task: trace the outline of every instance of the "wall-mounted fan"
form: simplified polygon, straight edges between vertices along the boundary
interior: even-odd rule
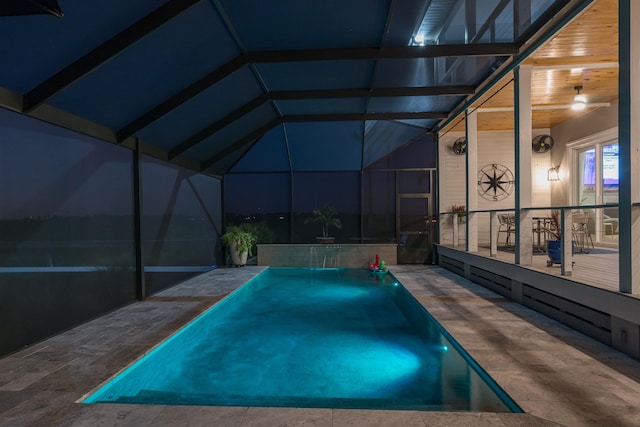
[[[532,148],[533,152],[540,153],[544,153],[552,149],[554,142],[553,138],[550,135],[542,134],[533,138],[532,143]]]
[[[460,137],[453,142],[452,149],[453,153],[459,155],[465,154],[467,146],[466,138],[464,137]]]

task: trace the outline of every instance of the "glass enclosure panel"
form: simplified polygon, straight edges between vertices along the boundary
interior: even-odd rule
[[[12,351],[135,300],[132,163],[133,157],[130,150],[100,141],[21,115],[0,109],[0,181],[6,184],[0,188],[0,275],[0,355]]]
[[[506,42],[514,40],[513,7],[505,7],[499,14],[495,20],[492,25],[492,36],[494,42]],[[525,29],[521,28],[523,30]]]
[[[279,125],[270,130],[257,141],[237,162],[232,168],[230,174],[240,173],[277,172],[289,172],[291,168],[285,139],[285,135],[283,126]]]
[[[365,125],[365,137],[362,162],[365,169],[382,159],[405,146],[415,139],[420,137],[424,132],[424,128],[403,123],[388,121],[367,121]]]
[[[433,134],[424,134],[413,139],[405,145],[398,148],[389,155],[371,164],[367,169],[401,169],[424,168],[436,168],[437,146]]]
[[[337,210],[337,218],[341,223],[341,228],[329,227],[328,234],[335,238],[335,242],[342,243],[357,242],[360,238],[360,172],[325,172],[323,173],[294,173],[293,184],[293,207],[292,211],[293,223],[293,243],[316,243],[316,237],[322,237],[322,224],[315,222],[304,223],[306,219],[311,217],[313,209],[322,207],[328,204],[333,205]]]
[[[413,193],[417,193],[422,194],[431,192],[430,171],[426,170],[427,171],[398,171],[398,192],[402,194]]]
[[[291,164],[294,171],[342,171],[346,170],[359,171],[361,167],[362,157],[362,145],[364,130],[362,122],[358,121],[347,121],[343,122],[314,122],[288,123],[284,126],[290,154]]]
[[[234,225],[240,225],[251,228],[257,236],[259,243],[289,243],[291,234],[290,226],[291,188],[291,173],[276,173],[246,174],[232,174],[226,175],[224,180],[225,208],[225,226]]]
[[[219,179],[198,174],[152,158],[144,157],[141,169],[143,214],[142,222],[144,266],[147,290],[149,295],[178,281],[199,273],[221,263],[221,246],[218,238],[221,228],[220,183]]]
[[[518,29],[519,27],[519,34],[516,36],[520,36],[530,27],[528,27],[530,23],[535,22],[540,18],[542,14],[548,10],[557,0],[530,0],[530,6],[529,15],[524,14],[520,17]]]
[[[363,242],[368,243],[396,243],[396,218],[395,214],[396,208],[395,172],[371,171],[363,172],[363,180],[362,184],[363,192],[362,220],[363,234]]]
[[[424,199],[429,195],[432,207],[436,200],[434,176],[436,157],[436,146],[433,136],[420,131],[418,135],[403,134],[405,143],[363,171],[339,172],[335,171],[311,172],[230,173],[225,176],[225,224],[265,223],[275,243],[316,243],[323,234],[323,224],[309,220],[314,209],[330,205],[337,209],[336,218],[340,220],[341,228],[329,226],[328,237],[333,237],[336,243],[397,243],[399,236],[396,219],[397,189],[405,195],[418,195]],[[409,125],[386,125],[378,128],[388,130],[398,129],[407,130]],[[367,132],[371,132],[378,123],[370,123]],[[289,132],[289,141],[294,138],[293,132]]]
[[[428,133],[423,135],[419,138],[415,139],[412,143],[399,150],[391,156],[390,163],[392,167],[403,169],[416,168],[435,168],[437,161],[437,145],[432,134]]]

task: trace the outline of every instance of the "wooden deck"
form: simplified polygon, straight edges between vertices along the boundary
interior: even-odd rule
[[[618,250],[614,248],[601,247],[597,247],[586,253],[576,252],[573,257],[573,270],[570,276],[565,278],[588,285],[616,292],[619,291],[619,279]],[[522,266],[522,267],[557,276],[561,276],[561,269],[559,265],[554,265],[547,268],[547,262],[548,256],[544,253],[534,253],[532,266]],[[497,255],[498,260],[506,262],[514,263],[515,255],[513,249],[507,250],[500,248]],[[489,257],[489,247],[479,247],[478,255]],[[459,246],[458,249],[464,250],[464,246]]]

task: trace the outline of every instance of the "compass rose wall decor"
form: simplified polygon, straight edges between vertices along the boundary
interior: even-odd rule
[[[478,194],[485,199],[493,201],[498,201],[506,199],[514,190],[514,176],[511,170],[506,166],[499,164],[490,164],[481,168],[478,173]]]

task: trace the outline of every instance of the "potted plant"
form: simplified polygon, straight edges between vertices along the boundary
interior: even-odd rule
[[[466,210],[465,205],[453,205],[451,209],[451,211],[457,213],[457,218],[460,223],[464,223],[466,218]]]
[[[232,226],[227,227],[225,232],[221,238],[222,242],[229,248],[230,260],[232,265],[241,266],[246,265],[248,256],[252,256],[252,250],[253,246],[256,241],[256,236],[252,233],[244,229],[240,226]]]
[[[333,243],[334,237],[328,236],[328,232],[329,226],[333,226],[339,229],[342,227],[341,221],[336,216],[338,211],[333,205],[328,204],[321,208],[314,208],[312,216],[305,219],[304,223],[306,224],[312,222],[320,222],[322,225],[322,237],[315,237],[322,243]]]
[[[240,225],[241,229],[254,235],[255,239],[250,252],[257,254],[257,244],[266,244],[275,242],[275,235],[266,222],[245,222]]]
[[[547,254],[549,259],[547,262],[547,266],[551,266],[554,264],[561,264],[562,260],[562,231],[560,217],[560,210],[553,210],[550,215],[550,227],[545,227],[544,231],[550,234],[553,239],[547,239]],[[574,251],[573,240],[572,242],[572,255]]]

